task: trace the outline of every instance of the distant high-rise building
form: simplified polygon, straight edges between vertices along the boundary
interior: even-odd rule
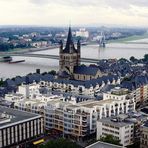
[[[89,33],[88,30],[87,32],[85,28],[82,28],[78,31],[76,31],[76,35],[77,37],[81,37],[88,38],[89,37]]]

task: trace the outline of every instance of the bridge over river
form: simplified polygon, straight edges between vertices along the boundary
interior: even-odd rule
[[[12,53],[6,52],[8,53],[2,53],[1,52],[0,57],[13,56],[11,57],[15,56],[28,57],[44,58],[53,59],[59,60],[59,56],[57,55],[51,55],[39,54],[25,53]],[[81,58],[81,60],[80,58],[81,62],[87,63],[91,63],[94,64],[98,62],[99,60],[98,59],[86,58]]]

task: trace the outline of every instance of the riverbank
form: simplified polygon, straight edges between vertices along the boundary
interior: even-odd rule
[[[23,53],[34,52],[41,51],[48,50],[52,49],[50,50],[60,47],[58,45],[55,45],[46,47],[38,48],[15,48],[12,50],[7,51],[3,52],[0,52],[1,54],[4,53]]]
[[[130,43],[135,40],[139,40],[143,39],[148,38],[148,33],[146,33],[142,35],[136,35],[128,37],[115,40],[111,40],[107,42],[110,43],[125,43],[130,44],[128,43],[132,44]],[[144,44],[143,41],[141,44],[143,44]],[[138,45],[139,44],[141,43],[137,43]],[[136,44],[136,43],[136,42],[133,43]],[[146,44],[147,44],[146,42],[145,45]]]

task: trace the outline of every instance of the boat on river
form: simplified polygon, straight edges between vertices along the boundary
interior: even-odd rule
[[[9,64],[12,64],[25,62],[25,60],[20,60],[16,61],[10,61]]]
[[[12,57],[10,56],[4,56],[6,57],[1,57],[0,60],[0,62],[11,62],[12,61]]]

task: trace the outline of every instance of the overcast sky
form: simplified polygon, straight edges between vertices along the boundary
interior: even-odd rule
[[[52,26],[54,25],[59,26],[64,25],[68,25],[70,20],[72,25],[94,25],[98,24],[103,25],[110,25],[117,24],[115,25],[134,26],[148,26],[148,0],[0,0],[0,25],[37,25]]]

